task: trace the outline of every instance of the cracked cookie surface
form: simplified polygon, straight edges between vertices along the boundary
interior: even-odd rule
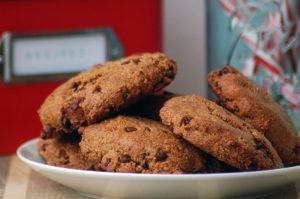
[[[283,165],[277,153],[268,140],[263,135],[248,124],[236,116],[213,102],[198,96],[180,96],[178,97],[174,97],[166,102],[160,112],[160,116],[164,124],[170,127],[175,134],[183,138],[196,147],[224,162],[240,170],[259,170],[279,168]]]
[[[117,117],[106,120],[98,124],[94,124],[87,127],[80,128],[79,131],[82,135],[80,146],[82,153],[86,156],[88,160],[94,163],[96,169],[115,172],[152,173],[191,173],[205,171],[205,162],[200,151],[183,140],[178,138],[165,126],[158,122],[139,117],[127,116],[117,116]]]
[[[134,55],[115,61],[108,62],[103,65],[97,65],[87,71],[81,73],[67,81],[52,92],[46,99],[38,111],[43,128],[42,137],[47,138],[53,137],[57,134],[74,132],[80,127],[98,122],[122,109],[127,107],[136,102],[143,96],[151,95],[169,84],[175,77],[177,69],[175,61],[161,53],[146,53],[138,55]]]
[[[208,76],[208,82],[213,91],[220,100],[220,104],[236,115],[250,124],[265,136],[272,144],[285,164],[300,164],[300,150],[296,143],[297,137],[297,132],[286,112],[267,94],[254,83],[234,68],[229,66],[226,66],[222,68],[211,72]]]

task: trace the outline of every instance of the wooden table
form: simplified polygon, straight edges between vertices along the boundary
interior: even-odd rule
[[[75,191],[48,179],[44,177],[32,170],[23,163],[14,155],[12,156],[0,156],[0,198],[7,199],[48,199],[81,199],[86,197],[80,195]],[[257,198],[264,199],[295,199],[300,198],[300,183],[281,188],[268,195],[259,197]],[[245,197],[248,199],[251,197]]]

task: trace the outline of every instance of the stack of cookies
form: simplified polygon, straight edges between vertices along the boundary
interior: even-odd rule
[[[38,144],[38,151],[47,164],[61,167],[86,170],[139,173],[198,173],[243,171],[273,169],[282,167],[282,162],[289,165],[299,164],[300,160],[296,131],[286,114],[276,103],[253,83],[233,68],[229,67],[214,71],[209,75],[208,82],[219,99],[219,105],[197,95],[183,96],[161,92],[175,77],[177,70],[176,62],[162,53],[146,53],[138,55],[134,55],[115,61],[96,66],[72,78],[53,91],[46,99],[39,110],[39,114],[43,129]]]

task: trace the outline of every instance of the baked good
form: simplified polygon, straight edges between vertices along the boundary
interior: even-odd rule
[[[220,69],[212,71],[208,76],[208,81],[210,86],[219,99],[222,105],[236,115],[251,125],[264,135],[272,144],[285,164],[300,164],[300,154],[296,144],[297,136],[297,132],[291,121],[285,111],[267,94],[261,89],[257,85],[235,69],[229,66],[226,66]]]
[[[59,139],[49,138],[51,139],[41,139],[41,137],[38,141],[37,148],[38,152],[42,157],[46,163],[47,164],[54,166],[56,166],[68,168],[88,170],[92,170],[93,169],[93,165],[92,163],[85,160],[83,156],[80,152],[79,143],[80,139],[78,135],[73,135],[69,134],[68,136],[64,136]]]
[[[159,112],[160,110],[163,106],[165,102],[173,97],[177,96],[177,94],[165,91],[162,95],[154,95],[148,96],[142,99],[137,103],[132,106],[131,106],[123,111],[122,114],[129,115],[139,116],[147,118],[158,121],[160,121]]]
[[[155,121],[139,117],[125,116],[120,115],[114,118],[108,119],[100,123],[80,128],[79,131],[83,137],[80,143],[81,151],[88,160],[94,163],[95,169],[116,172],[151,173],[192,173],[205,170],[205,161],[202,157],[201,152],[181,139],[176,138],[174,134],[166,127],[160,123]]]
[[[160,116],[164,124],[170,127],[175,134],[183,138],[196,147],[224,162],[236,168],[244,171],[251,170],[258,170],[280,168],[282,164],[281,160],[269,141],[259,132],[242,120],[236,116],[213,102],[198,96],[181,96],[177,97],[174,97],[167,101],[160,111]]]
[[[53,137],[57,134],[74,132],[81,126],[89,125],[100,121],[126,107],[136,102],[143,96],[149,95],[154,93],[161,89],[170,83],[175,76],[176,72],[176,63],[172,59],[161,53],[146,53],[138,55],[134,55],[115,61],[108,62],[103,65],[96,65],[93,68],[74,77],[57,88],[48,96],[38,111],[43,128],[42,137],[46,138]]]
[[[237,169],[221,161],[220,161],[214,157],[208,154],[207,154],[203,157],[205,157],[206,167],[206,173],[228,173],[239,172],[241,171]]]

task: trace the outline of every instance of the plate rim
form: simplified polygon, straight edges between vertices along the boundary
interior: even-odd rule
[[[85,175],[89,177],[91,176],[96,177],[118,178],[119,179],[126,178],[147,180],[147,179],[151,180],[155,179],[156,180],[160,179],[169,180],[186,180],[215,179],[241,178],[262,177],[285,174],[289,172],[294,172],[300,170],[300,165],[290,167],[274,169],[270,170],[254,171],[249,171],[226,173],[208,173],[186,174],[152,174],[130,173],[121,173],[101,171],[91,171],[75,169],[59,167],[45,164],[46,163],[40,163],[29,159],[22,155],[21,151],[31,146],[36,144],[39,138],[37,137],[32,139],[25,142],[18,147],[16,153],[18,158],[23,162],[33,169],[37,168],[45,170],[51,170],[58,173],[71,173],[75,175]]]

